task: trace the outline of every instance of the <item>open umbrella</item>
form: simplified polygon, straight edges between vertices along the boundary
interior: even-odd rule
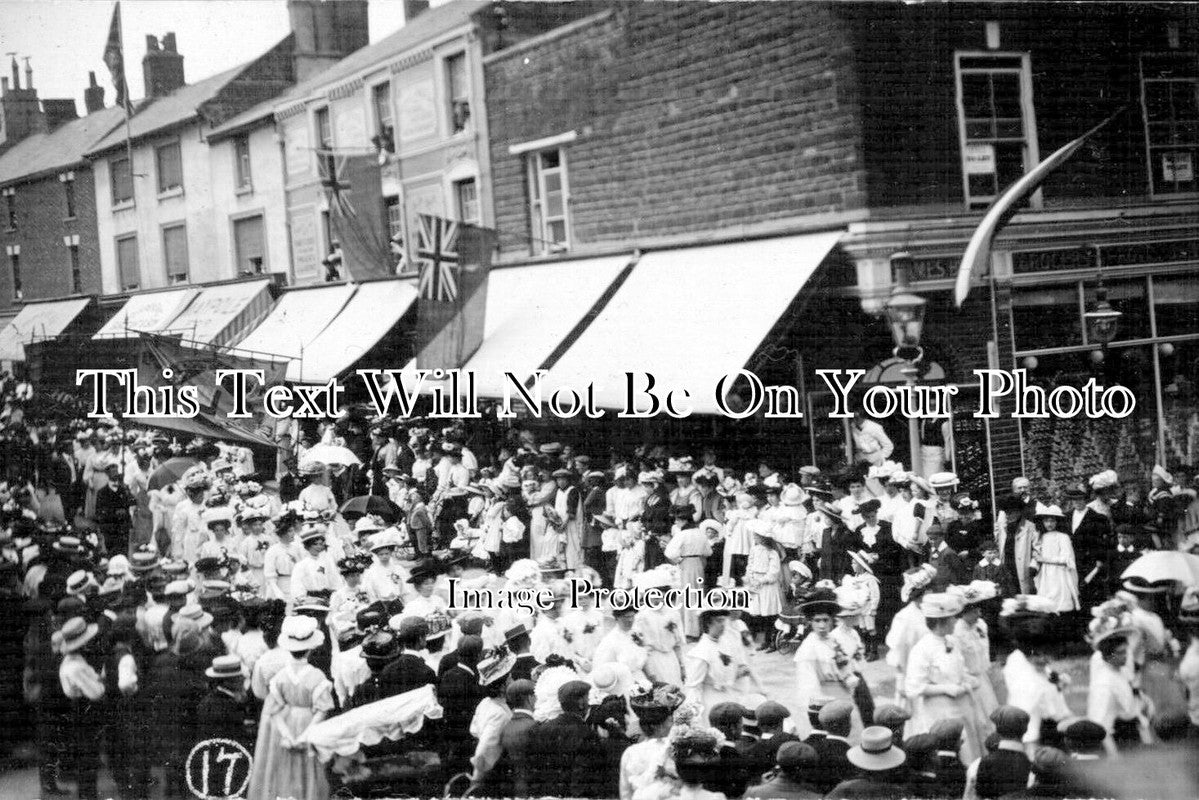
[[[306,462],[314,461],[329,465],[335,465],[356,466],[362,464],[352,451],[343,446],[328,444],[317,444],[305,451],[302,460]]]
[[[161,489],[178,481],[187,470],[199,463],[196,458],[186,457],[173,457],[164,462],[149,478],[148,489]]]
[[[1180,551],[1162,550],[1147,552],[1129,565],[1122,574],[1121,578],[1140,577],[1151,583],[1162,581],[1176,581],[1180,592],[1188,586],[1199,585],[1199,556]]]
[[[339,508],[344,519],[352,522],[366,515],[377,515],[389,524],[393,524],[400,518],[401,510],[397,505],[387,498],[375,495],[361,495],[348,500]]]

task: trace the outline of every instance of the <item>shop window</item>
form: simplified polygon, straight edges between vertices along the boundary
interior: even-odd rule
[[[1157,336],[1161,337],[1199,333],[1199,278],[1187,276],[1178,277],[1153,277],[1154,309]]]
[[[1199,159],[1199,62],[1195,53],[1173,53],[1142,56],[1142,95],[1152,195],[1167,195],[1199,191],[1195,177],[1196,163]]]
[[[534,252],[544,254],[567,251],[570,245],[569,214],[569,193],[565,152],[561,147],[528,154],[528,180]]]
[[[183,284],[188,282],[189,264],[188,247],[186,229],[185,225],[177,225],[163,229],[163,248],[167,284]]]
[[[1012,322],[1016,351],[1037,350],[1083,344],[1077,283],[1022,289],[1012,289]]]
[[[156,148],[155,155],[158,185],[158,193],[162,194],[181,189],[183,184],[182,173],[181,151],[179,141]]]
[[[959,107],[959,125],[964,189],[967,206],[973,208],[986,206],[1023,174],[1037,159],[1028,56],[1020,54],[982,54],[958,53],[955,58]],[[1034,205],[1040,201],[1034,196]]]

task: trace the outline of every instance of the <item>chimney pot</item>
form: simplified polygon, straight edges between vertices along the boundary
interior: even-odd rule
[[[176,36],[174,32],[167,32],[162,38],[162,47],[165,52],[176,53]]]
[[[20,90],[19,68],[15,57],[13,57],[11,61],[12,85],[14,91]]]
[[[156,36],[147,34],[146,37],[146,47],[148,52],[159,52],[159,44]]]
[[[147,35],[147,50],[142,59],[145,93],[147,99],[157,98],[170,94],[185,85],[183,56],[176,51],[174,32],[163,35],[162,41],[166,48],[160,48],[158,38],[152,35]]]
[[[95,88],[98,86],[96,78],[96,73],[93,71],[89,71],[89,88]]]
[[[29,57],[25,57],[25,67],[26,89],[33,89],[32,74],[32,70]]]
[[[105,91],[103,87],[98,85],[96,81],[95,72],[89,72],[89,81],[90,85],[84,90],[84,99],[85,113],[90,114],[104,109],[104,97]]]
[[[0,77],[0,90],[7,94],[9,90],[9,77]]]

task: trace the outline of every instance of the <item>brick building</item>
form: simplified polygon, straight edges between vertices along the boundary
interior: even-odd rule
[[[696,270],[670,293],[642,282],[625,287],[662,294],[627,337],[671,339],[679,359],[703,359],[688,349],[700,309],[712,309],[731,336],[754,334],[758,348],[743,365],[803,388],[809,417],[800,427],[762,421],[755,430],[766,441],[785,431],[784,458],[795,464],[849,456],[845,423],[829,419],[816,368],[879,368],[866,379],[895,380],[891,337],[880,311],[892,288],[891,255],[910,252],[914,289],[928,300],[921,379],[963,386],[950,437],[950,460],[970,487],[1002,486],[1021,472],[1055,486],[1111,464],[1140,482],[1156,459],[1171,465],[1195,464],[1196,387],[1199,241],[1195,240],[1196,14],[1189,8],[1107,4],[1101,9],[1037,3],[928,5],[798,3],[790,4],[621,4],[485,59],[495,214],[505,261],[518,269],[544,262],[587,264],[605,254],[641,252],[623,279],[634,281],[674,248],[693,251]],[[974,368],[1026,366],[1046,386],[1096,377],[1136,387],[1139,412],[1124,422],[977,420],[967,413]],[[753,274],[743,245],[759,237],[807,236],[813,231],[839,232],[837,245],[798,287],[787,271],[808,269],[802,258],[779,263],[780,291],[796,290],[767,333],[726,304],[729,289],[700,257],[724,258],[726,275]],[[984,208],[1024,171],[1122,106],[1127,108],[1035,194],[996,241],[989,275],[979,276],[962,310],[953,309],[950,293],[958,262]],[[1101,346],[1086,331],[1082,311],[1096,303],[1100,275],[1111,302],[1123,315],[1116,340]],[[576,350],[599,350],[576,328],[542,364],[551,379]],[[619,279],[589,310],[591,319],[635,306]],[[901,461],[910,461],[906,421],[885,420]],[[642,353],[615,336],[611,339],[635,370]],[[930,446],[945,434],[926,424],[921,443]]]

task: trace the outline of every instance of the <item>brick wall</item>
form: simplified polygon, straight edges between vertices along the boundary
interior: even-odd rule
[[[1045,206],[1093,203],[1098,198],[1144,197],[1149,194],[1140,93],[1140,54],[1167,49],[1166,22],[1180,22],[1180,50],[1194,50],[1199,40],[1194,9],[1028,3],[986,6],[975,4],[847,4],[837,8],[852,36],[865,125],[863,136],[871,207],[963,203],[954,66],[954,50],[986,51],[985,22],[1000,23],[1000,52],[1029,52],[1037,136],[1042,159],[1127,102],[1130,110],[1100,133],[1043,187]]]
[[[203,104],[202,112],[211,125],[218,125],[242,112],[278,95],[295,82],[293,57],[294,35],[288,35],[273,48],[257,59],[219,92],[217,96]]]
[[[485,66],[497,224],[503,249],[512,254],[528,253],[529,227],[523,157],[508,154],[509,145],[576,130],[580,136],[567,150],[575,247],[631,241],[860,208],[864,199],[856,108],[857,96],[849,46],[828,6],[821,4],[648,4],[624,5],[606,19],[493,60]]]
[[[74,168],[76,217],[67,221],[64,188],[56,173],[15,186],[18,223],[15,231],[7,231],[7,207],[0,205],[4,213],[0,228],[0,310],[14,306],[11,266],[5,250],[7,245],[21,245],[20,260],[22,287],[25,301],[73,294],[69,249],[63,244],[63,236],[78,234],[80,238],[80,265],[83,294],[98,294],[101,289],[93,172],[86,166]]]

